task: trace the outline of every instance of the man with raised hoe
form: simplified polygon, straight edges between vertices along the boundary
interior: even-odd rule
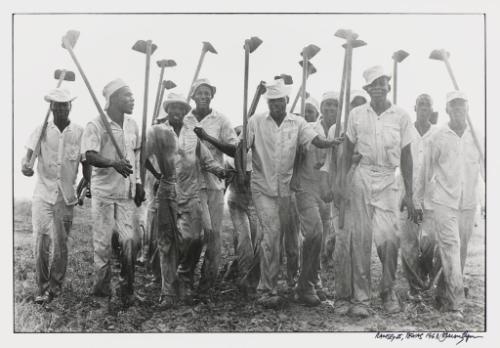
[[[352,279],[353,283],[350,315],[364,317],[370,316],[369,308],[371,297],[371,274],[370,276],[372,239],[374,239],[382,266],[382,276],[379,293],[382,299],[385,310],[389,313],[395,313],[401,310],[394,288],[398,256],[399,241],[397,236],[398,228],[398,188],[395,171],[400,166],[406,192],[404,199],[409,218],[416,222],[416,216],[413,202],[412,161],[410,144],[413,140],[412,125],[408,114],[398,106],[392,105],[387,98],[390,88],[390,77],[381,66],[375,66],[366,70],[363,75],[367,84],[363,87],[370,97],[370,103],[356,107],[351,111],[348,122],[346,136],[345,169],[350,168],[355,147],[361,158],[352,175],[349,193],[343,191],[343,196],[350,199],[350,208],[352,216],[352,242],[351,249]],[[347,174],[341,187],[346,189]]]
[[[35,275],[38,291],[34,301],[38,304],[48,303],[56,296],[60,294],[67,267],[68,252],[67,241],[71,229],[73,217],[73,209],[77,201],[75,189],[75,183],[81,158],[80,153],[80,146],[83,128],[70,120],[69,116],[74,98],[67,89],[57,88],[50,91],[44,98],[49,103],[53,118],[47,125],[45,133],[41,141],[37,167],[38,178],[33,195],[32,212],[33,232],[35,236]],[[26,146],[27,152],[22,162],[22,173],[30,178],[35,172],[28,165],[42,130],[41,125],[31,135]],[[49,258],[51,243],[53,247],[53,255],[50,263]],[[82,172],[89,168],[83,161]]]
[[[105,122],[109,123],[112,133],[125,158],[120,159],[101,118],[96,118],[88,123],[84,132],[82,142],[82,155],[93,168],[91,180],[92,184],[92,226],[93,236],[95,277],[92,295],[106,299],[111,298],[111,239],[114,225],[118,233],[121,244],[119,289],[118,293],[124,305],[132,305],[136,298],[134,291],[134,279],[137,242],[133,228],[132,218],[135,208],[134,203],[139,207],[144,198],[144,193],[139,175],[140,163],[139,158],[140,142],[139,129],[135,121],[129,115],[133,112],[134,100],[132,92],[126,83],[120,79],[116,79],[107,84],[102,91],[106,101],[105,109],[107,116]]]

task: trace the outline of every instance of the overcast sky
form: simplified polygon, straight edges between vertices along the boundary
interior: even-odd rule
[[[186,94],[199,58],[202,41],[210,41],[219,53],[215,55],[207,54],[200,75],[209,79],[218,87],[212,106],[227,116],[234,126],[242,123],[244,48],[244,40],[252,36],[259,36],[264,42],[250,57],[249,104],[259,80],[271,81],[275,74],[287,73],[292,75],[295,83],[292,98],[300,85],[301,72],[299,64],[301,48],[312,43],[322,48],[312,62],[319,71],[308,80],[308,90],[318,101],[324,91],[339,90],[343,58],[342,40],[333,36],[339,27],[355,30],[368,45],[355,50],[352,71],[352,89],[360,89],[363,84],[362,71],[369,66],[382,65],[392,73],[392,53],[403,48],[411,55],[399,65],[398,104],[407,110],[414,120],[413,106],[416,96],[426,91],[435,99],[435,108],[440,114],[439,123],[445,123],[448,118],[444,110],[446,94],[453,86],[443,63],[427,58],[433,49],[444,48],[451,53],[450,61],[460,87],[470,96],[470,115],[479,134],[484,134],[484,38],[483,17],[478,15],[193,15],[16,15],[14,22],[14,193],[16,198],[31,197],[36,178],[25,178],[20,172],[20,162],[25,153],[24,143],[35,127],[42,123],[48,106],[42,97],[57,84],[52,75],[55,69],[64,68],[76,71],[76,82],[64,84],[78,97],[74,102],[70,119],[83,126],[91,119],[97,116],[97,112],[83,81],[69,55],[60,45],[61,37],[70,29],[79,30],[81,34],[74,51],[103,106],[102,87],[111,80],[120,76],[132,87],[136,101],[133,117],[141,124],[143,103],[145,56],[130,49],[138,39],[150,39],[159,46],[152,58],[150,81],[149,110],[151,116],[159,77],[159,70],[155,62],[160,59],[175,59],[177,66],[166,70],[165,78],[173,80],[179,87],[171,91]],[[265,111],[266,104],[261,102],[257,111]]]

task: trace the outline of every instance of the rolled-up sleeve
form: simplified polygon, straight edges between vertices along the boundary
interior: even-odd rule
[[[38,126],[30,135],[25,145],[26,150],[27,149],[34,150],[38,141],[40,133],[41,133],[41,126]]]
[[[405,112],[403,112],[402,115],[400,122],[400,131],[401,145],[401,149],[408,145],[409,144],[414,140],[415,136],[414,128],[411,123],[411,121],[409,115]]]
[[[101,136],[99,131],[97,127],[93,122],[89,122],[86,127],[83,133],[81,144],[81,150],[82,160],[86,160],[86,152],[91,151],[100,152],[101,146]]]
[[[318,136],[318,134],[312,125],[312,124],[306,122],[304,119],[300,118],[299,121],[299,126],[298,139],[299,145],[303,146],[307,148],[307,147],[314,138]]]
[[[357,141],[357,131],[355,122],[356,114],[355,112],[351,112],[349,116],[347,127],[346,135],[352,143],[356,143]]]
[[[238,138],[233,128],[232,127],[230,122],[224,117],[222,117],[220,135],[223,142],[233,145],[237,145],[238,141]]]

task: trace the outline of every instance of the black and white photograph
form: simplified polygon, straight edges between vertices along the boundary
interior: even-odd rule
[[[388,344],[397,341],[477,343],[499,323],[487,320],[494,294],[487,290],[487,265],[494,273],[495,263],[488,263],[487,238],[496,233],[494,226],[487,229],[487,193],[492,191],[487,179],[487,159],[495,154],[495,146],[486,148],[487,139],[496,137],[487,114],[488,48],[487,12],[475,11],[387,11],[317,12],[304,8],[295,12],[171,11],[10,11],[10,34],[11,76],[11,130],[12,220],[12,244],[7,246],[13,269],[4,275],[12,280],[10,332],[15,334],[62,333],[183,333],[175,339],[194,333],[350,333]]]

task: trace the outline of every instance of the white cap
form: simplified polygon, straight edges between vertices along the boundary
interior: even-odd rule
[[[468,101],[467,95],[464,92],[456,90],[457,91],[454,91],[447,93],[446,98],[447,103],[455,99],[462,99],[466,101]]]
[[[320,107],[318,101],[314,98],[310,96],[310,97],[306,99],[305,104],[309,104],[313,106],[319,114],[320,112]]]
[[[362,97],[367,101],[371,100],[367,93],[363,90],[352,90],[351,93],[351,98],[350,102],[351,102],[357,97]]]
[[[268,99],[276,99],[285,97],[289,95],[291,90],[291,85],[286,85],[283,78],[274,80],[271,84],[266,84],[266,92],[265,97]]]
[[[379,78],[383,76],[385,76],[390,79],[391,75],[390,74],[385,72],[383,67],[379,65],[375,66],[374,66],[367,69],[363,72],[363,76],[366,82],[366,86],[370,85],[372,82]]]
[[[171,93],[166,97],[168,98],[164,101],[163,106],[165,112],[169,104],[175,103],[179,103],[183,105],[187,110],[188,113],[190,109],[191,111],[191,106],[186,102],[186,98],[181,94]],[[161,119],[166,117],[168,115],[162,115],[162,118],[158,117],[157,119]]]
[[[106,110],[107,110],[109,106],[109,102],[110,98],[113,94],[114,93],[121,88],[125,87],[129,87],[128,86],[122,79],[118,78],[108,83],[103,89],[103,96],[104,96],[106,100],[106,104],[104,108]]]
[[[216,87],[211,84],[209,80],[205,78],[201,78],[201,79],[196,80],[193,85],[191,93],[190,98],[192,98],[196,91],[198,87],[202,86],[200,85],[205,85],[211,88],[212,92],[212,97],[215,95],[216,91]]]
[[[339,101],[340,94],[338,92],[334,91],[328,91],[324,93],[323,93],[322,97],[321,102],[322,103],[327,100],[331,99]]]
[[[77,97],[72,97],[70,91],[66,89],[62,88],[56,88],[54,89],[53,89],[44,97],[45,101],[50,102],[57,102],[62,103],[71,102]]]

